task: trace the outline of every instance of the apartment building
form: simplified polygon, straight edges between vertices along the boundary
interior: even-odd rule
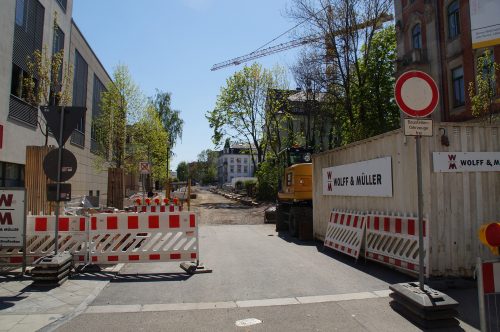
[[[0,85],[0,187],[24,187],[24,172],[26,161],[26,146],[41,146],[45,144],[45,137],[42,133],[40,123],[42,116],[39,110],[26,102],[22,81],[28,71],[26,58],[38,49],[46,51],[48,57],[64,48],[64,64],[72,66],[71,106],[83,106],[88,109],[64,147],[69,150],[76,156],[78,163],[77,172],[71,180],[73,197],[86,195],[98,196],[101,204],[106,204],[107,178],[107,171],[98,171],[93,164],[94,154],[97,148],[92,131],[92,119],[98,114],[101,93],[112,80],[72,18],[72,0],[2,0],[0,4]],[[48,145],[58,146],[53,137],[49,135]],[[57,26],[53,27],[55,17]]]
[[[473,119],[471,111],[471,104],[468,91],[469,82],[475,82],[477,58],[484,54],[486,49],[490,49],[493,60],[500,61],[500,2],[496,1],[464,0],[441,0],[437,1],[419,0],[395,0],[395,22],[396,26],[398,59],[397,66],[397,77],[403,72],[413,69],[425,71],[432,76],[437,83],[440,90],[440,101],[438,107],[431,117],[436,121],[465,121]],[[497,75],[497,96],[500,96],[500,79]],[[500,99],[497,98],[494,109],[500,112]]]
[[[252,149],[248,144],[238,143],[224,148],[223,150],[219,152],[218,163],[218,182],[220,186],[228,183],[232,183],[234,178],[248,178],[253,177],[255,171],[252,159]],[[257,158],[255,153],[253,157]]]

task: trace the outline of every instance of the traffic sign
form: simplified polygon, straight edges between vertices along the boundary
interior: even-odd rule
[[[395,100],[400,109],[406,114],[412,117],[425,117],[431,114],[435,109],[438,103],[439,98],[439,94],[437,85],[430,75],[422,71],[418,71],[414,70],[403,73],[397,80],[395,86]]]
[[[150,174],[150,164],[147,162],[140,162],[139,165],[140,174]]]
[[[423,119],[405,118],[404,121],[405,126],[404,127],[404,132],[405,136],[433,136],[433,121],[430,119]]]
[[[41,106],[41,112],[47,122],[48,126],[52,132],[59,146],[63,146],[71,134],[86,111],[86,107],[73,107],[51,106]],[[61,130],[61,110],[64,109],[64,124],[62,127],[62,142],[59,142],[59,137]]]
[[[76,172],[77,168],[77,162],[76,158],[72,152],[66,149],[62,149],[61,170],[60,181],[64,182],[68,180],[73,177]],[[59,149],[54,149],[48,153],[45,157],[43,161],[43,168],[47,177],[53,181],[58,181],[57,175],[58,155]]]

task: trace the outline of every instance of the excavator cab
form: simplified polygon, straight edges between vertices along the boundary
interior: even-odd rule
[[[292,147],[283,150],[279,153],[280,169],[278,201],[291,201],[295,202],[304,201],[312,201],[312,148]]]
[[[290,236],[297,237],[302,240],[310,240],[313,238],[312,227],[312,149],[308,148],[293,147],[282,150],[279,154],[280,168],[280,179],[276,211],[276,230],[279,231],[289,230]]]

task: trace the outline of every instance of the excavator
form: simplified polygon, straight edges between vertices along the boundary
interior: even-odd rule
[[[301,240],[309,240],[313,239],[312,211],[312,156],[313,150],[309,148],[297,147],[292,147],[281,150],[278,155],[278,159],[280,163],[280,172],[279,187],[276,210],[276,231],[283,231],[288,230],[292,237],[297,237]]]

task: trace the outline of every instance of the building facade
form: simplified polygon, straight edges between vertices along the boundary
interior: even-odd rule
[[[24,170],[26,162],[26,146],[42,146],[45,144],[44,125],[40,125],[43,118],[39,110],[26,102],[23,80],[27,74],[27,56],[31,56],[35,50],[41,50],[49,56],[64,49],[64,65],[72,67],[71,80],[71,106],[86,106],[86,112],[65,145],[77,158],[78,164],[76,175],[69,181],[72,185],[72,196],[99,196],[100,204],[105,204],[107,187],[107,171],[98,171],[93,164],[94,153],[98,147],[92,133],[92,119],[98,115],[101,93],[112,80],[71,17],[73,0],[6,0],[0,2],[0,90],[0,187],[24,187]],[[58,146],[55,139],[49,134],[48,145]]]
[[[251,152],[252,151],[248,144],[238,144],[232,144],[219,152],[218,163],[218,184],[221,185],[232,183],[234,178],[246,178],[253,177],[255,170]],[[253,158],[257,158],[255,154]]]
[[[474,82],[477,74],[476,67],[477,59],[484,54],[486,49],[490,50],[492,58],[498,63],[500,59],[500,47],[498,43],[482,44],[486,47],[473,48],[471,28],[471,7],[477,12],[480,0],[441,0],[437,1],[419,0],[395,0],[395,19],[396,23],[398,59],[397,64],[397,76],[406,71],[415,69],[424,71],[431,75],[437,83],[440,90],[440,99],[438,107],[431,117],[436,121],[465,121],[473,119],[469,94],[469,82]],[[496,95],[496,102],[493,106],[494,111],[500,111],[500,83],[500,79],[497,74]],[[483,6],[488,1],[483,1]]]

